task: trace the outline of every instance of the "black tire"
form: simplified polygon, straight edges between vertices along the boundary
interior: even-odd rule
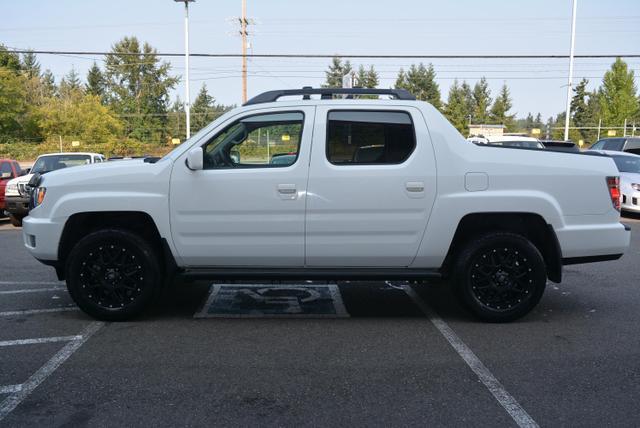
[[[10,223],[15,227],[22,227],[22,223],[23,217],[18,217],[12,214],[10,214],[9,217]]]
[[[481,320],[489,322],[509,322],[522,317],[528,313],[538,304],[545,290],[547,274],[544,260],[540,252],[526,237],[513,233],[495,232],[485,234],[469,241],[459,253],[453,267],[452,277],[454,289],[462,304]]]
[[[145,239],[130,231],[117,229],[106,229],[91,233],[80,240],[72,249],[66,260],[66,281],[68,290],[75,303],[87,314],[97,319],[108,321],[122,321],[129,320],[143,313],[160,294],[162,287],[161,269],[157,252]]]

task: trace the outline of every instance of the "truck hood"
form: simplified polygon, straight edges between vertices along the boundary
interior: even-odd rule
[[[42,175],[42,185],[46,187],[53,186],[75,186],[84,183],[89,184],[113,182],[116,178],[120,180],[125,178],[135,182],[135,177],[146,169],[153,168],[154,164],[145,163],[143,159],[134,159],[130,160],[115,161],[77,166],[52,171]],[[32,174],[27,177],[31,178]]]

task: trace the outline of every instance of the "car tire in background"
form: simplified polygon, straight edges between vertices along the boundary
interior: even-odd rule
[[[108,321],[122,321],[131,319],[143,313],[161,292],[162,279],[158,253],[149,242],[131,231],[119,229],[106,229],[93,232],[84,237],[73,247],[66,260],[66,281],[69,292],[74,301],[84,312],[97,319]]]
[[[23,218],[21,217],[16,217],[15,215],[11,214],[9,214],[9,218],[11,225],[13,225],[15,227],[22,227],[22,222]]]
[[[482,320],[489,322],[508,322],[522,317],[528,313],[538,304],[545,290],[547,274],[543,257],[540,252],[528,239],[521,235],[507,232],[494,232],[481,235],[469,241],[458,254],[453,267],[452,275],[454,290],[464,306]]]

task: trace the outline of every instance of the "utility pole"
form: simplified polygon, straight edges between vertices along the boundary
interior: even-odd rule
[[[185,105],[186,127],[186,139],[190,138],[190,90],[189,67],[189,25],[188,27],[189,19],[189,11],[188,6],[189,2],[193,2],[196,0],[173,0],[176,2],[184,2],[185,6],[185,23],[184,27],[185,33]]]
[[[246,15],[246,0],[242,0],[242,15],[240,21],[241,30],[240,31],[242,38],[242,99],[243,105],[247,100],[247,37],[247,27],[248,23]]]
[[[564,135],[564,139],[565,141],[569,139],[569,126],[571,113],[570,110],[570,106],[572,95],[572,83],[574,60],[575,36],[576,14],[577,0],[572,0],[572,18],[571,31],[570,54],[570,58],[569,71],[567,92],[566,113]]]

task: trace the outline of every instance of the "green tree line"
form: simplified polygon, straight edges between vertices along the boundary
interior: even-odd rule
[[[566,116],[564,111],[544,122],[539,112],[535,117],[529,112],[525,118],[517,119],[512,111],[512,99],[510,91],[505,82],[493,99],[486,78],[482,78],[472,86],[466,81],[454,80],[449,89],[447,99],[443,101],[433,65],[413,64],[406,70],[400,68],[394,87],[408,90],[420,100],[426,101],[442,112],[463,135],[468,135],[470,123],[479,124],[503,124],[508,132],[527,132],[538,127],[544,134],[546,126],[552,129],[551,138],[562,139],[564,130],[560,129],[564,126]],[[574,87],[571,108],[570,126],[580,128],[571,130],[570,138],[575,141],[596,142],[598,123],[603,127],[622,127],[626,119],[630,127],[633,122],[640,122],[640,103],[634,73],[621,58],[617,58],[605,74],[600,86],[592,91],[588,91],[589,80],[583,79]],[[335,56],[325,73],[326,77],[323,87],[341,87],[343,75],[354,73],[356,87],[371,88],[377,87],[379,80],[378,74],[373,66],[360,65],[356,74],[351,63]]]
[[[172,138],[184,138],[185,132],[183,103],[178,99],[170,105],[170,94],[180,79],[170,74],[170,64],[160,60],[155,49],[147,43],[141,43],[136,37],[125,37],[113,45],[101,66],[94,62],[83,80],[73,67],[58,83],[49,69],[42,71],[35,54],[29,52],[21,56],[0,46],[0,156],[32,158],[40,152],[57,150],[62,141],[67,150],[71,150],[71,141],[80,141],[80,150],[99,151],[108,155],[159,154],[168,151]],[[230,107],[218,104],[203,84],[191,107],[191,131],[196,132]]]

